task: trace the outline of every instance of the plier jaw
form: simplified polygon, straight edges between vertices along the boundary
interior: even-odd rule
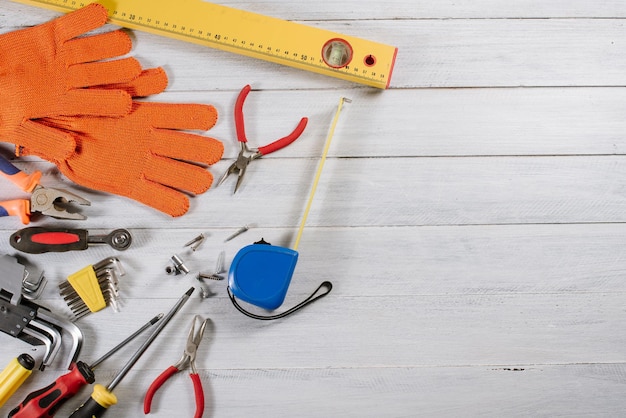
[[[80,213],[68,211],[70,201],[82,205],[90,205],[89,201],[78,196],[70,192],[59,189],[48,188],[38,185],[33,191],[30,199],[17,199],[0,202],[0,216],[18,216],[23,224],[29,224],[32,213],[38,213],[60,219],[83,220],[87,218]]]
[[[241,183],[246,171],[247,165],[253,160],[252,156],[247,156],[246,153],[249,152],[247,147],[245,143],[240,142],[240,151],[236,159],[229,167],[219,180],[217,186],[221,185],[226,179],[229,175],[233,174],[237,174],[237,180],[234,191],[235,194]]]
[[[219,180],[217,186],[223,183],[230,174],[237,173],[238,177],[233,194],[239,189],[246,171],[247,166],[254,160],[283,148],[287,146],[300,137],[308,122],[308,118],[302,118],[295,129],[288,135],[269,144],[258,148],[250,148],[246,145],[248,141],[246,137],[243,110],[243,105],[246,97],[251,90],[250,85],[246,85],[240,92],[235,105],[235,124],[238,141],[240,145],[240,151],[235,162],[233,162]]]
[[[0,216],[19,216],[23,224],[29,224],[31,214],[35,212],[50,216],[57,218],[79,220],[86,219],[85,216],[75,211],[68,211],[70,201],[82,205],[90,205],[89,201],[75,194],[65,190],[44,187],[39,183],[43,173],[38,171],[28,174],[22,171],[5,158],[0,155],[0,175],[6,178],[16,185],[24,191],[31,194],[30,199],[19,199],[0,202]]]
[[[175,367],[179,370],[183,370],[187,367],[191,368],[193,374],[197,374],[197,370],[195,364],[195,360],[198,347],[203,337],[208,322],[208,318],[203,320],[200,316],[196,315],[192,323],[188,336],[184,353],[180,360],[176,363]],[[197,321],[201,321],[199,329],[197,333],[195,333],[195,326]]]
[[[68,211],[69,204],[74,203],[85,206],[90,206],[89,201],[71,192],[61,189],[49,188],[39,185],[33,190],[30,201],[30,208],[31,212],[37,212],[47,216],[63,219],[82,220],[87,218],[80,213]]]

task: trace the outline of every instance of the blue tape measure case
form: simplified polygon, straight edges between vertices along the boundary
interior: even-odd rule
[[[234,258],[229,270],[229,287],[233,295],[242,300],[253,305],[269,310],[273,310],[281,306],[284,300],[296,266],[299,252],[288,248],[270,245],[263,242],[249,245],[241,249]]]

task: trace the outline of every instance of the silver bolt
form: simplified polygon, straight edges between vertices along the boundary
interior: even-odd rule
[[[173,265],[168,265],[166,268],[166,273],[169,274],[179,274],[181,273],[188,274],[190,270],[189,269],[184,263],[182,259],[177,255],[176,254],[171,257],[171,258]]]

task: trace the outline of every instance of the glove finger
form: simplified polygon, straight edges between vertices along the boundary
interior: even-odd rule
[[[94,180],[93,176],[86,175],[85,165],[79,163],[75,168],[73,161],[70,159],[55,162],[60,171],[70,180],[77,184],[96,190],[110,193],[130,198],[165,213],[175,217],[184,215],[189,210],[189,198],[183,193],[159,182],[152,180],[146,176],[131,185],[126,182],[111,182],[98,180]],[[152,176],[156,178],[159,176]]]
[[[74,126],[73,121],[78,118],[66,116],[56,116],[54,117],[48,117],[39,119],[38,122],[45,125],[55,129],[59,129],[71,131],[74,131]]]
[[[147,180],[175,189],[197,194],[203,193],[209,189],[213,181],[213,176],[209,171],[201,167],[195,165],[157,156],[154,156],[145,163],[143,175]]]
[[[32,121],[27,120],[16,130],[10,139],[10,142],[18,144],[28,150],[27,153],[37,155],[49,161],[56,161],[71,157],[76,147],[76,143],[74,138],[70,133]]]
[[[132,110],[132,98],[127,92],[120,90],[82,89],[77,89],[66,93],[54,106],[49,109],[50,114],[41,116],[51,116],[64,115],[68,116],[79,115],[83,116],[88,115],[108,117],[119,117],[127,115]]]
[[[182,193],[160,184],[149,181],[143,181],[141,185],[135,189],[127,196],[137,201],[160,211],[174,217],[178,217],[184,215],[188,210],[190,205],[189,198]]]
[[[201,163],[211,165],[219,161],[223,157],[224,147],[222,142],[210,137],[181,132],[162,130],[158,130],[153,133],[154,142],[151,145],[152,152],[158,155],[179,160]]]
[[[92,4],[62,16],[53,21],[58,41],[63,42],[76,37],[104,25],[108,18],[108,10],[103,6],[93,2]]]
[[[67,81],[68,85],[76,88],[85,87],[98,86],[107,84],[122,83],[131,81],[140,75],[142,70],[140,63],[134,58],[131,57],[122,59],[110,61],[79,64],[74,65],[70,67],[67,72]]]
[[[162,92],[166,89],[168,82],[167,73],[160,67],[142,71],[142,73],[132,81],[125,83],[118,83],[101,86],[97,88],[123,90],[133,97],[144,97]]]
[[[141,103],[135,103],[135,110],[144,117],[148,118],[152,126],[156,128],[160,128],[178,130],[207,130],[214,126],[217,120],[217,112],[214,106],[199,104],[184,104],[143,102]]]
[[[63,48],[63,53],[65,56],[65,60],[68,65],[98,61],[112,58],[122,56],[130,52],[132,48],[132,41],[128,34],[120,30],[116,30],[101,34],[74,39],[66,42]]]

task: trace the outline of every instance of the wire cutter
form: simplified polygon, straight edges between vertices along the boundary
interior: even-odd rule
[[[6,178],[26,192],[31,193],[30,199],[17,199],[0,202],[0,216],[19,216],[23,224],[29,224],[31,213],[36,212],[57,218],[79,220],[86,219],[85,215],[75,212],[68,212],[67,207],[69,202],[73,202],[81,205],[90,205],[89,201],[75,194],[65,190],[45,187],[40,184],[40,180],[42,175],[41,171],[35,171],[29,175],[19,169],[4,157],[0,155],[0,175]]]
[[[198,418],[202,417],[204,408],[204,393],[201,380],[199,376],[195,365],[195,361],[197,349],[201,341],[207,324],[210,319],[203,319],[197,314],[192,322],[183,356],[175,365],[169,367],[156,378],[150,386],[146,394],[144,401],[144,414],[150,414],[152,400],[157,390],[173,375],[189,366],[191,370],[190,376],[193,383],[196,405],[196,410],[194,418]],[[195,326],[197,321],[202,321],[197,334],[195,332]]]
[[[295,141],[303,133],[309,118],[303,117],[292,133],[267,145],[257,148],[248,148],[247,143],[248,141],[245,132],[243,109],[243,105],[246,98],[251,89],[250,85],[246,85],[241,91],[236,101],[234,112],[236,134],[241,148],[238,156],[236,160],[228,169],[220,179],[216,185],[220,186],[230,174],[238,173],[238,177],[233,194],[238,190],[246,171],[246,169],[250,162],[263,156],[283,148]]]

